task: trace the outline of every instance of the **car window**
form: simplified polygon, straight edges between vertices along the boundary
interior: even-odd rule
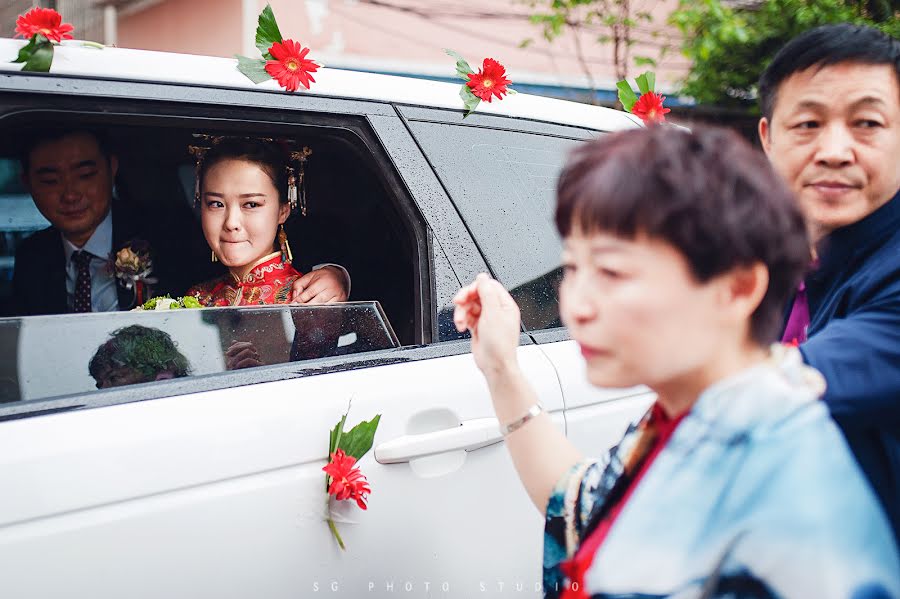
[[[267,123],[256,114],[209,117],[215,109],[193,107],[177,118],[105,116],[86,106],[76,113],[80,100],[72,99],[72,117],[40,112],[38,97],[32,111],[5,116],[0,100],[0,158],[0,351],[0,403],[19,414],[18,402],[37,402],[33,413],[54,409],[53,404],[92,405],[106,402],[96,390],[116,387],[147,388],[144,398],[132,392],[110,402],[129,401],[232,385],[297,376],[297,370],[277,366],[326,359],[328,369],[355,368],[366,359],[348,356],[436,342],[436,312],[431,296],[435,287],[429,235],[421,216],[366,120],[352,115],[317,114],[302,124]],[[131,311],[149,297],[171,294],[175,299],[193,288],[210,289],[228,272],[221,262],[213,261],[194,205],[195,159],[189,147],[200,137],[249,137],[276,142],[281,148],[310,148],[299,191],[307,203],[306,214],[296,211],[283,226],[293,253],[293,267],[302,274],[329,263],[345,266],[351,277],[350,302],[326,306],[261,306],[248,294],[249,307]],[[119,278],[112,278],[119,311],[72,314],[67,307],[66,264],[58,231],[51,230],[22,183],[16,145],[20,132],[45,129],[85,130],[104,139],[118,163],[111,199],[113,250],[107,257],[97,253],[94,267],[119,274],[114,255],[120,249],[148,247],[153,259],[145,296]],[[445,280],[450,267],[442,262],[436,265]],[[304,372],[314,372],[316,367],[303,365]]]
[[[105,388],[163,381],[190,376],[199,376],[297,361],[398,347],[399,343],[379,304],[375,302],[359,302],[336,305],[244,308],[216,308],[118,312],[71,316],[40,316],[0,319],[0,353],[9,364],[18,366],[0,374],[0,403],[44,399]]]
[[[521,308],[523,325],[531,331],[561,326],[558,311],[558,285],[561,275],[560,262],[561,244],[553,222],[556,181],[567,154],[581,141],[576,139],[483,127],[465,126],[425,121],[410,121],[410,127],[459,210],[494,274],[513,294]]]

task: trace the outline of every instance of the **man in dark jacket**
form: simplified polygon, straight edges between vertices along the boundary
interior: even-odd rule
[[[871,28],[843,24],[812,29],[791,41],[779,52],[761,77],[759,91],[762,114],[758,131],[765,150],[776,169],[790,183],[804,209],[815,246],[814,266],[787,312],[784,341],[798,343],[805,360],[824,374],[828,387],[824,399],[883,504],[894,529],[895,538],[900,538],[900,42]]]

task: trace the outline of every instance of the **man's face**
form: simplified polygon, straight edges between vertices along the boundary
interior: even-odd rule
[[[801,202],[814,238],[818,239],[836,229],[863,219],[891,199],[900,188],[900,87],[893,67],[886,65],[869,65],[857,63],[842,63],[822,68],[816,67],[795,73],[783,81],[778,88],[771,122],[764,118],[760,120],[759,132],[764,149],[777,171],[786,179]]]
[[[117,165],[115,157],[107,158],[102,152],[96,139],[88,133],[75,133],[56,140],[48,141],[37,146],[30,152],[28,172],[24,174],[24,180],[39,211],[76,246],[84,245],[108,213]]]

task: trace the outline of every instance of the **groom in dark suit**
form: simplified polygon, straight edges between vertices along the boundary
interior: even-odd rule
[[[109,151],[103,136],[87,131],[42,133],[36,136],[22,155],[24,181],[37,207],[52,226],[36,233],[24,241],[17,251],[13,279],[14,310],[21,315],[54,314],[78,311],[108,311],[130,308],[134,301],[133,292],[117,284],[114,276],[107,267],[109,255],[138,234],[137,222],[122,203],[113,201],[113,185],[118,166],[117,158]],[[161,264],[157,257],[153,273],[159,277]]]
[[[119,283],[108,265],[111,255],[136,239],[149,242],[153,259],[153,277],[158,281],[150,287],[153,295],[171,294],[177,296],[194,283],[186,237],[173,232],[173,225],[162,222],[153,227],[151,215],[139,215],[125,202],[114,197],[113,188],[119,162],[102,134],[86,130],[50,130],[32,133],[22,154],[23,180],[39,211],[53,225],[24,240],[16,253],[13,280],[13,311],[19,315],[28,315],[125,310],[135,307],[135,293]],[[346,272],[333,264],[308,273],[294,285],[294,299],[302,303],[346,300],[349,282]]]

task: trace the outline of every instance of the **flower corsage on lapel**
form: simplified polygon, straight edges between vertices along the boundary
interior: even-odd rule
[[[135,239],[127,243],[111,257],[110,264],[119,285],[133,292],[134,296],[132,305],[142,305],[150,295],[150,286],[159,281],[152,276],[153,264],[149,243],[143,240]]]

